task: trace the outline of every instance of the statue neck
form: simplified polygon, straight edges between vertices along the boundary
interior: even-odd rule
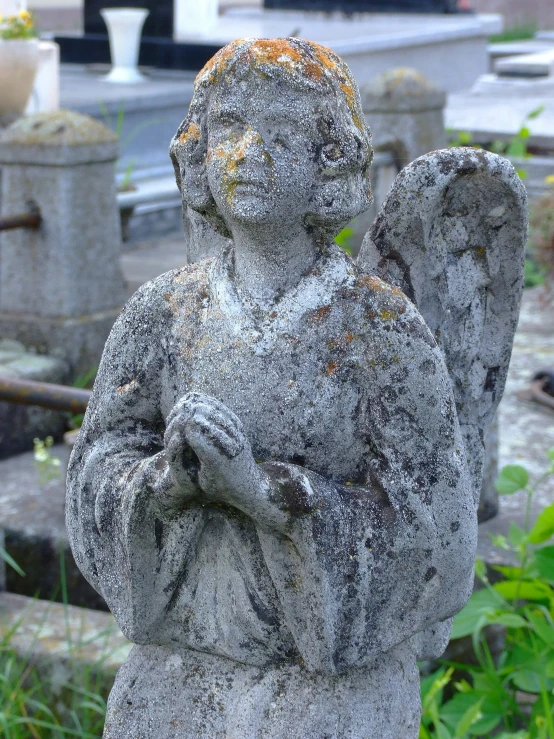
[[[307,233],[303,226],[297,229],[279,230],[261,226],[255,229],[239,227],[232,229],[235,252],[235,279],[238,290],[262,308],[269,308],[278,298],[298,284],[303,276],[313,267],[319,253],[314,236]]]

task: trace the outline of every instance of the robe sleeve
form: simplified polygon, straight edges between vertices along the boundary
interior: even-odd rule
[[[272,481],[272,497],[291,513],[287,529],[277,534],[259,526],[259,535],[266,562],[284,609],[287,625],[308,668],[334,673],[369,664],[373,659],[414,635],[414,646],[440,638],[446,627],[434,628],[461,609],[471,594],[477,531],[476,508],[447,370],[437,345],[416,309],[406,298],[403,309],[384,335],[370,330],[365,338],[364,399],[355,422],[367,445],[366,482],[360,486],[334,483],[306,469],[288,464],[265,464],[265,471]]]
[[[168,312],[160,297],[164,292],[163,277],[139,290],[128,303],[113,328],[106,345],[88,409],[69,463],[66,511],[68,533],[75,560],[85,577],[104,598],[127,637],[137,643],[162,642],[167,625],[166,611],[177,590],[187,552],[193,551],[202,528],[202,512],[198,506],[191,506],[179,516],[171,515],[156,502],[165,495],[171,495],[173,485],[163,451],[162,391],[165,342],[170,332]]]

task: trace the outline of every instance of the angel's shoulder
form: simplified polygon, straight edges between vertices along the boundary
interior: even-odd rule
[[[151,320],[161,319],[172,315],[178,306],[184,308],[189,302],[192,309],[197,302],[203,300],[207,293],[209,285],[209,262],[207,260],[171,270],[145,283],[134,293],[125,306],[120,317],[120,322],[129,325],[147,318]]]
[[[358,273],[355,280],[356,301],[362,312],[363,325],[365,329],[364,333],[369,341],[382,341],[387,345],[396,344],[419,344],[434,352],[438,349],[436,340],[416,307],[401,289],[385,281],[374,275]]]

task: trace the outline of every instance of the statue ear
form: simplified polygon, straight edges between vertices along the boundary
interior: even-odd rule
[[[344,136],[336,135],[332,140],[328,141],[322,146],[319,155],[320,165],[320,171],[331,175],[337,172],[357,171],[363,168],[364,164],[364,148],[362,140],[358,134],[349,131]]]

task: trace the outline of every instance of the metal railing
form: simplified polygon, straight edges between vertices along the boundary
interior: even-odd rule
[[[30,210],[32,211],[11,216],[0,216],[0,232],[3,231],[21,228],[26,228],[35,229],[39,228],[42,222],[42,218],[40,212],[37,210]]]
[[[57,384],[23,380],[0,376],[0,400],[16,404],[38,406],[52,410],[69,412],[76,414],[85,412],[91,395],[91,391]]]

